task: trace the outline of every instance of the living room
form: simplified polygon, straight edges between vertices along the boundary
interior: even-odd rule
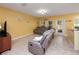
[[[78,29],[78,23],[79,22],[78,19],[79,19],[79,4],[78,3],[67,3],[65,4],[65,3],[0,3],[0,32],[2,28],[5,27],[5,26],[1,26],[5,24],[5,22],[8,24],[6,25],[6,31],[7,31],[7,33],[9,33],[10,36],[10,44],[8,44],[9,45],[8,47],[9,47],[10,50],[9,50],[8,49],[6,50],[7,47],[6,47],[6,44],[3,45],[5,46],[4,49],[5,51],[1,51],[1,53],[2,55],[34,55],[35,54],[35,55],[40,55],[41,54],[41,55],[61,55],[62,54],[63,55],[63,54],[66,55],[67,54],[67,55],[70,54],[70,55],[78,55],[79,54],[78,48],[79,49],[78,36],[77,36],[78,34],[77,34],[78,32],[76,30],[74,31],[74,28]],[[34,47],[34,50],[32,50],[33,49],[33,47],[29,47],[29,44],[31,44],[29,42],[33,43],[30,40],[33,40],[36,36],[37,40],[41,40],[37,38],[41,38],[43,34],[44,35],[44,33],[47,31],[50,30],[51,33],[48,34],[50,36],[50,35],[53,35],[53,37],[50,37],[51,39],[48,41],[45,42],[45,44],[44,44],[44,50],[41,50],[41,48]],[[49,44],[47,44],[47,46],[46,46],[46,42],[49,42]],[[35,50],[35,49],[38,49],[38,50]],[[76,21],[74,21],[76,19]],[[2,35],[1,33],[0,35]],[[38,52],[39,49],[39,52]],[[1,37],[2,38],[2,36]],[[5,41],[4,42],[5,43]],[[29,51],[29,50],[31,50]],[[52,29],[52,30],[51,29]],[[2,33],[2,32],[1,32]],[[53,33],[53,34],[52,34]],[[77,37],[77,38],[76,38]],[[48,40],[48,39],[47,39]],[[2,42],[2,41],[1,41]],[[7,42],[7,41],[6,41]],[[9,43],[9,42],[8,43]],[[33,42],[34,43],[34,42]],[[6,48],[5,47],[6,47]],[[1,50],[1,49],[0,49]],[[59,52],[58,52],[59,51]]]

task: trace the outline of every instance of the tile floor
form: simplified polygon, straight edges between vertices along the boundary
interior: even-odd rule
[[[55,35],[55,36],[54,40],[53,38],[51,44],[49,46],[45,54],[46,55],[78,55],[79,53],[79,51],[74,50],[73,45],[72,45],[66,40],[67,39],[60,35]],[[28,50],[28,40],[32,39],[36,36],[38,35],[30,35],[30,36],[22,38],[15,40],[12,41],[12,49],[9,51],[3,52],[2,55],[32,55]]]

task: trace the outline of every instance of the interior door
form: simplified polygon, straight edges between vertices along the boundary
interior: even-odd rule
[[[56,20],[56,32],[57,34],[61,34],[64,35],[64,28],[65,28],[64,24],[65,24],[64,20],[63,20],[59,19],[61,20]],[[61,30],[61,32],[58,31]]]
[[[79,19],[75,19],[74,22],[74,48],[77,50],[79,50]]]

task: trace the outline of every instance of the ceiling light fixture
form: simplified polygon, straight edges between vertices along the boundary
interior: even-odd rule
[[[47,12],[47,10],[45,9],[41,9],[37,11],[39,14],[46,14]]]

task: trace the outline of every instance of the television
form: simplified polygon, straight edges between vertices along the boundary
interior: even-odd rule
[[[0,37],[3,37],[7,35],[7,22],[6,21],[1,25],[0,26]],[[2,25],[3,25],[3,26],[2,27]]]

